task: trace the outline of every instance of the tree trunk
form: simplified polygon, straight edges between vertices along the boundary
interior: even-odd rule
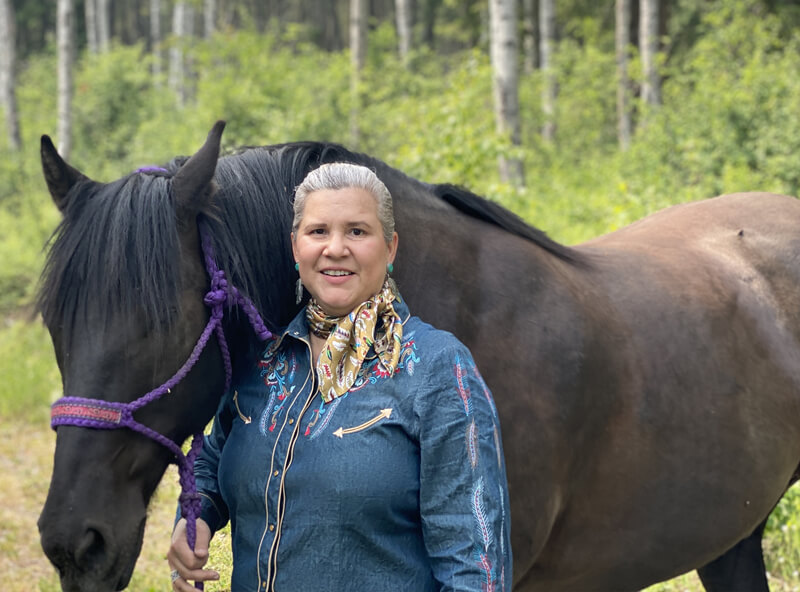
[[[649,105],[660,105],[661,99],[660,79],[657,68],[656,58],[658,50],[658,33],[659,29],[658,0],[640,0],[640,29],[639,38],[640,52],[643,71],[643,80],[641,94],[643,101]]]
[[[96,0],[97,44],[98,42],[99,51],[104,53],[108,51],[110,44],[110,23],[109,0]]]
[[[210,39],[216,31],[216,0],[204,0],[204,36],[206,39]]]
[[[72,143],[72,115],[71,111],[73,80],[72,71],[74,48],[74,36],[73,7],[72,0],[57,0],[57,11],[56,34],[57,38],[58,66],[57,130],[58,142],[57,148],[62,157],[67,160],[70,158]]]
[[[398,43],[399,55],[402,62],[407,65],[412,42],[412,35],[413,23],[411,9],[411,0],[395,0]]]
[[[15,88],[15,63],[16,59],[15,46],[15,24],[13,6],[10,0],[0,0],[0,101],[4,109],[9,148],[14,151],[20,151],[21,143]]]
[[[542,132],[543,138],[547,141],[554,141],[556,133],[555,113],[558,90],[556,78],[552,62],[555,42],[555,11],[554,0],[539,0],[540,50],[541,69],[543,73],[542,106],[544,117],[544,123]]]
[[[524,72],[528,74],[532,73],[538,65],[539,60],[536,30],[537,32],[536,13],[536,0],[522,0],[523,18],[523,23],[522,27],[523,35],[523,64]]]
[[[424,4],[423,21],[423,42],[429,49],[433,50],[435,47],[435,28],[437,13],[442,0],[419,0]]]
[[[96,0],[84,0],[85,18],[85,24],[87,40],[87,45],[88,51],[92,54],[97,54],[98,52],[97,7]]]
[[[183,45],[186,32],[186,14],[189,9],[185,0],[179,0],[175,2],[173,10],[172,32],[173,38],[170,48],[169,69],[169,78],[168,82],[169,86],[175,93],[179,105],[184,105],[186,101],[185,76],[185,69]]]
[[[365,64],[366,58],[367,26],[367,0],[350,0],[350,39],[351,61],[351,95],[350,132],[352,147],[357,150],[360,140],[360,132],[359,119],[361,107],[361,99],[360,86],[361,72]]]
[[[620,147],[623,151],[630,147],[632,125],[631,121],[630,100],[630,82],[628,70],[629,63],[630,29],[631,14],[630,9],[630,0],[616,0],[615,33],[617,80],[617,94],[618,140]]]
[[[153,58],[152,71],[154,86],[159,87],[161,84],[162,64],[161,39],[161,0],[150,0],[150,37],[152,56]]]
[[[496,125],[498,133],[505,137],[510,137],[512,146],[521,146],[518,88],[518,52],[516,0],[490,0],[489,7],[491,60],[493,73],[493,89]],[[519,187],[524,186],[524,172],[521,159],[499,156],[499,171],[501,180]]]

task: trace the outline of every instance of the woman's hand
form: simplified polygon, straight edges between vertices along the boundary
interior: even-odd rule
[[[177,571],[180,577],[172,581],[172,589],[177,592],[192,592],[194,588],[192,582],[215,580],[219,580],[219,573],[213,570],[203,569],[209,557],[209,544],[211,537],[210,529],[207,523],[201,519],[196,520],[197,532],[195,550],[190,549],[187,541],[186,530],[186,519],[180,519],[173,532],[171,544],[166,558],[172,570]]]

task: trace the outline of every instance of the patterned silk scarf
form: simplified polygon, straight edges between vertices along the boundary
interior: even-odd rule
[[[353,384],[369,350],[373,345],[380,362],[389,375],[393,375],[398,363],[401,350],[402,321],[392,305],[397,295],[388,279],[379,292],[344,317],[327,317],[313,297],[306,307],[306,317],[311,333],[326,340],[316,365],[320,393],[324,402],[328,403],[347,392]],[[382,320],[382,326],[376,335],[378,320]]]

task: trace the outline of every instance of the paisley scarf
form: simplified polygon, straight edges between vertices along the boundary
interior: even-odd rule
[[[324,402],[328,403],[347,392],[354,382],[369,350],[373,346],[385,371],[393,375],[398,363],[401,350],[402,321],[392,305],[397,295],[391,281],[387,280],[380,291],[343,317],[328,317],[313,297],[306,306],[306,317],[311,333],[326,340],[316,365],[320,393]],[[379,319],[383,323],[376,333]]]

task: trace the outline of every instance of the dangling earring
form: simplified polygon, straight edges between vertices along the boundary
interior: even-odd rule
[[[303,286],[302,281],[299,276],[296,283],[296,304],[300,304],[303,298]],[[295,263],[295,270],[299,272],[299,263]]]
[[[393,278],[389,274],[394,271],[394,267],[391,262],[387,264],[387,277],[386,279],[389,285],[390,290],[396,295],[398,294],[398,290],[395,282]]]

